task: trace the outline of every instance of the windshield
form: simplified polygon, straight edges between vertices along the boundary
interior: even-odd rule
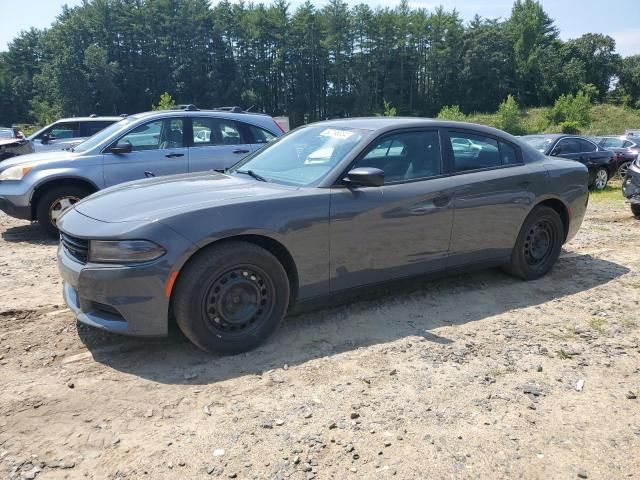
[[[545,136],[525,136],[520,138],[537,150],[543,153],[546,151],[549,146],[553,143],[553,139]]]
[[[82,153],[91,150],[115,133],[124,129],[137,119],[129,117],[110,125],[84,141],[75,146],[71,151]]]
[[[265,147],[233,167],[230,172],[246,173],[260,177],[266,181],[298,186],[311,186],[318,183],[364,138],[371,132],[367,130],[353,129],[341,127],[311,126],[294,131],[272,144]]]

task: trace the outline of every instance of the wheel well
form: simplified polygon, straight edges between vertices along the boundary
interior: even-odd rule
[[[52,180],[37,187],[31,199],[31,219],[36,218],[36,211],[39,200],[46,192],[54,188],[65,185],[71,185],[83,187],[90,193],[94,193],[99,190],[95,185],[88,181],[80,179],[70,178],[60,179]]]
[[[539,203],[538,205],[543,205],[551,208],[556,211],[559,215],[563,223],[564,231],[564,240],[565,242],[568,235],[569,230],[570,218],[568,209],[565,204],[561,201],[557,199],[548,199]]]
[[[296,304],[299,283],[297,269],[293,258],[287,248],[279,242],[269,237],[252,234],[246,235],[239,235],[225,238],[211,243],[202,248],[209,248],[215,245],[230,241],[242,241],[256,245],[268,251],[276,257],[276,258],[283,266],[287,275],[291,289],[290,294],[290,305]]]

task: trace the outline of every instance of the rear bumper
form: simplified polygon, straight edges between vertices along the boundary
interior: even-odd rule
[[[100,266],[80,263],[68,254],[61,245],[58,249],[58,265],[63,281],[63,291],[65,302],[79,321],[96,328],[116,333],[137,336],[166,336],[168,329],[168,318],[169,302],[164,293],[167,271],[161,262],[135,266]]]

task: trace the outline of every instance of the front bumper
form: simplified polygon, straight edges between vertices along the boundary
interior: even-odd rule
[[[629,168],[626,176],[623,181],[622,187],[624,196],[629,203],[636,204],[640,204],[640,167],[636,166],[634,162]]]
[[[32,220],[32,213],[30,205],[25,206],[17,205],[13,203],[10,199],[0,196],[0,210],[12,217],[25,220]]]
[[[165,282],[168,275],[168,270],[161,260],[148,264],[132,266],[108,266],[92,264],[81,264],[70,255],[62,245],[58,249],[58,265],[63,281],[63,290],[65,302],[79,321],[88,325],[108,331],[122,334],[140,336],[165,336],[168,330],[168,321],[169,301],[165,296]]]

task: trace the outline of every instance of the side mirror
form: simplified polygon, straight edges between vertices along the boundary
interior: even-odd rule
[[[42,135],[41,140],[43,144],[47,144],[48,143],[52,140],[55,140],[56,137],[53,135],[49,133],[46,133]]]
[[[132,152],[132,144],[128,141],[124,140],[126,141],[121,141],[116,144],[109,149],[109,152],[115,154],[124,154]]]
[[[343,180],[348,184],[359,186],[369,186],[378,187],[383,185],[384,183],[385,174],[383,170],[369,167],[361,167],[353,169],[347,173],[347,177]]]

